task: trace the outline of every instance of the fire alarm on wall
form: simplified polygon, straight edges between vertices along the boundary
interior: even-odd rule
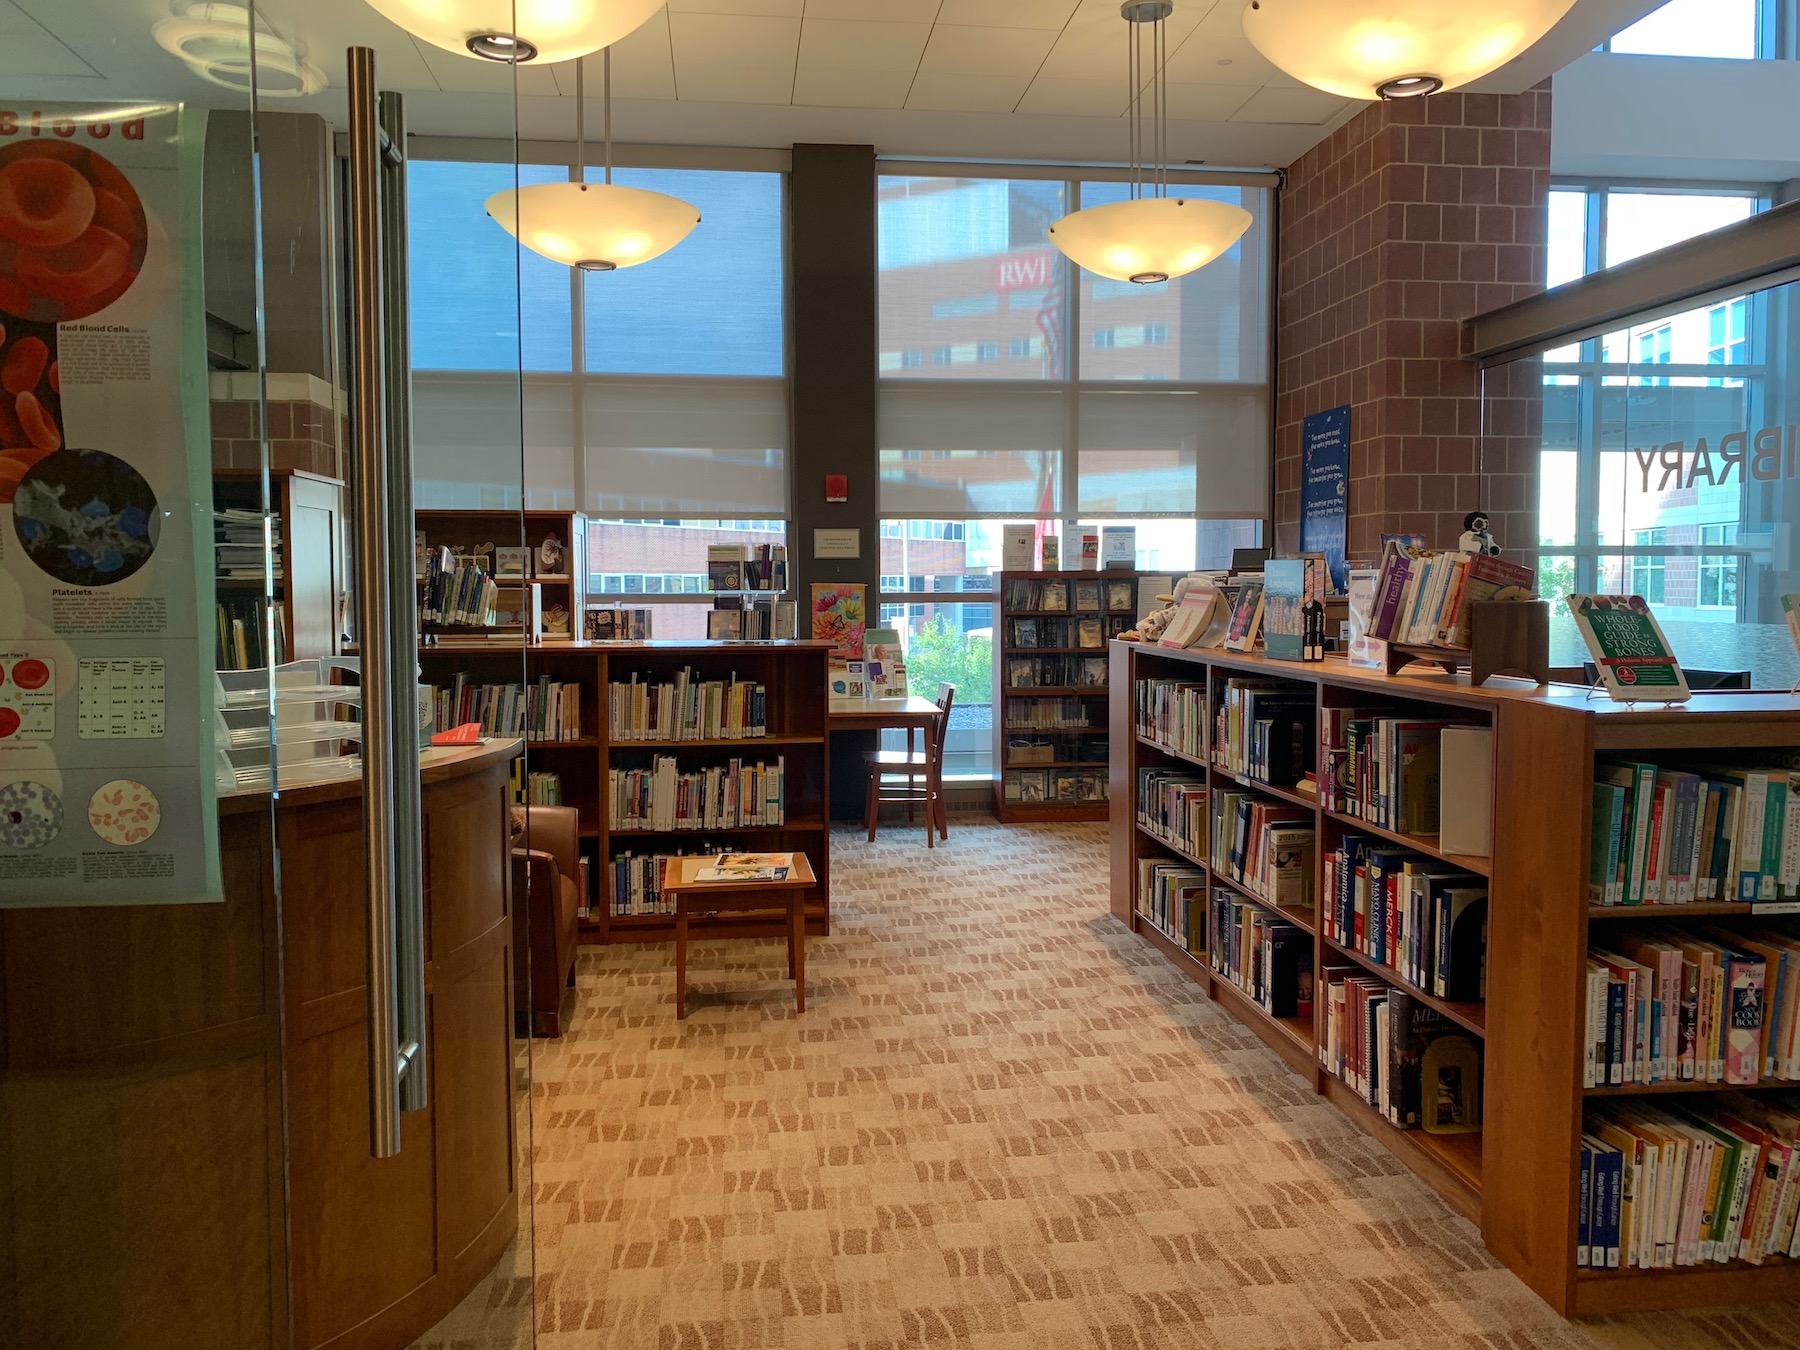
[[[848,501],[847,475],[833,474],[825,476],[825,499],[827,503],[844,503]]]

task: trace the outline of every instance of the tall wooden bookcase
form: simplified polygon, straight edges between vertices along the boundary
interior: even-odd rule
[[[1464,675],[1384,675],[1352,668],[1339,658],[1304,665],[1216,651],[1178,651],[1114,641],[1111,645],[1111,911],[1204,987],[1342,1111],[1395,1153],[1454,1207],[1477,1223],[1490,1250],[1565,1317],[1800,1296],[1800,1262],[1783,1258],[1649,1270],[1578,1270],[1575,1257],[1583,1107],[1593,1097],[1644,1095],[1690,1099],[1729,1090],[1757,1092],[1800,1085],[1766,1081],[1749,1089],[1690,1082],[1582,1088],[1586,957],[1590,935],[1630,921],[1785,924],[1794,920],[1753,916],[1748,905],[1727,903],[1590,907],[1587,896],[1592,786],[1597,755],[1655,758],[1668,753],[1800,748],[1800,698],[1768,693],[1703,693],[1681,707],[1630,706],[1590,700],[1584,688],[1501,680],[1473,689]],[[1231,676],[1270,678],[1312,690],[1319,706],[1384,707],[1465,718],[1494,730],[1493,845],[1487,858],[1444,854],[1431,839],[1411,838],[1327,809],[1305,794],[1225,772],[1208,754],[1185,756],[1138,732],[1134,694],[1140,679],[1174,679],[1206,685],[1210,709]],[[1347,832],[1383,837],[1487,878],[1490,884],[1486,1003],[1448,1003],[1412,986],[1391,969],[1332,941],[1312,910],[1270,905],[1138,823],[1138,769],[1153,766],[1191,769],[1214,787],[1244,788],[1315,812],[1315,896],[1323,894],[1323,861]],[[1482,1132],[1440,1136],[1396,1128],[1321,1065],[1318,1053],[1325,1001],[1319,988],[1314,1019],[1276,1018],[1135,911],[1139,858],[1187,862],[1313,936],[1315,973],[1328,966],[1358,966],[1438,1010],[1485,1043]]]
[[[1040,821],[1107,820],[1105,789],[1108,751],[1105,707],[1108,639],[1135,624],[1137,577],[1133,571],[1059,570],[997,573],[994,689],[994,813],[1004,823]],[[1077,608],[1077,598],[1090,588],[1099,595],[1098,608]],[[1065,607],[1046,607],[1047,588],[1060,588]],[[1109,589],[1130,601],[1108,609]]]
[[[303,471],[272,471],[268,476],[269,506],[280,542],[282,572],[273,589],[282,610],[286,659],[293,660],[335,655],[340,645],[338,599],[344,588],[343,481]],[[261,510],[263,501],[263,475],[220,471],[214,474],[214,507]],[[219,577],[215,581],[222,601],[235,594],[261,596],[263,580]]]
[[[829,934],[829,759],[826,721],[828,644],[808,641],[748,642],[546,642],[523,649],[510,644],[448,640],[420,650],[423,681],[441,687],[460,672],[477,682],[499,684],[547,680],[580,684],[582,738],[562,741],[528,739],[527,769],[560,775],[563,803],[577,809],[583,852],[590,859],[592,916],[580,925],[581,941],[599,943],[667,940],[674,934],[672,915],[615,915],[610,863],[622,853],[650,854],[675,848],[805,852],[819,883],[807,904],[807,932]],[[785,812],[782,826],[670,831],[616,830],[609,827],[609,769],[649,767],[658,755],[674,755],[681,773],[730,762],[785,760]],[[614,683],[672,681],[685,666],[701,681],[737,678],[763,683],[767,692],[767,735],[749,738],[667,742],[615,739],[608,725],[608,685]],[[748,932],[741,915],[695,921],[695,926],[728,934]]]
[[[530,576],[522,581],[497,580],[505,605],[527,616],[530,612],[528,589],[540,590],[543,610],[561,604],[569,615],[569,638],[580,638],[586,604],[587,569],[585,519],[579,513],[537,510],[422,510],[415,512],[415,526],[430,547],[446,546],[459,553],[481,546],[524,547],[530,552]],[[563,562],[557,571],[540,574],[539,548],[553,534],[563,546]],[[523,636],[526,620],[489,629],[502,638],[516,630]],[[472,635],[477,629],[444,626],[440,631]]]

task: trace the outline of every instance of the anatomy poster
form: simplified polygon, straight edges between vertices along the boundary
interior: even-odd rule
[[[0,908],[217,901],[220,897],[212,752],[210,647],[202,644],[197,620],[211,585],[210,462],[197,249],[200,123],[174,107],[0,104]]]

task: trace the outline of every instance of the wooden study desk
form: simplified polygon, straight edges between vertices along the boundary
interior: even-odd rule
[[[898,728],[907,730],[910,750],[913,734],[919,730],[928,730],[942,713],[933,700],[915,695],[905,697],[863,698],[833,697],[828,700],[828,732],[861,731]]]
[[[784,930],[788,945],[789,975],[796,981],[796,1012],[805,1012],[805,895],[818,884],[805,854],[795,851],[788,877],[779,881],[695,881],[697,872],[714,864],[713,855],[670,860],[662,888],[675,902],[676,1003],[678,1020],[686,1017],[686,968],[690,916],[708,913],[751,913],[780,910],[785,912]]]

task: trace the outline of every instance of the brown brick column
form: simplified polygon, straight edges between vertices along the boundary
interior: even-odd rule
[[[1279,232],[1278,361],[1275,474],[1276,545],[1297,548],[1302,418],[1347,403],[1353,408],[1347,551],[1352,558],[1375,557],[1383,531],[1418,530],[1433,546],[1454,546],[1466,510],[1487,509],[1508,552],[1535,545],[1535,437],[1538,395],[1530,381],[1507,377],[1506,405],[1491,405],[1487,471],[1490,500],[1483,500],[1481,374],[1459,356],[1459,321],[1538,292],[1545,276],[1550,152],[1550,91],[1547,83],[1518,95],[1448,94],[1372,105],[1289,168]]]

